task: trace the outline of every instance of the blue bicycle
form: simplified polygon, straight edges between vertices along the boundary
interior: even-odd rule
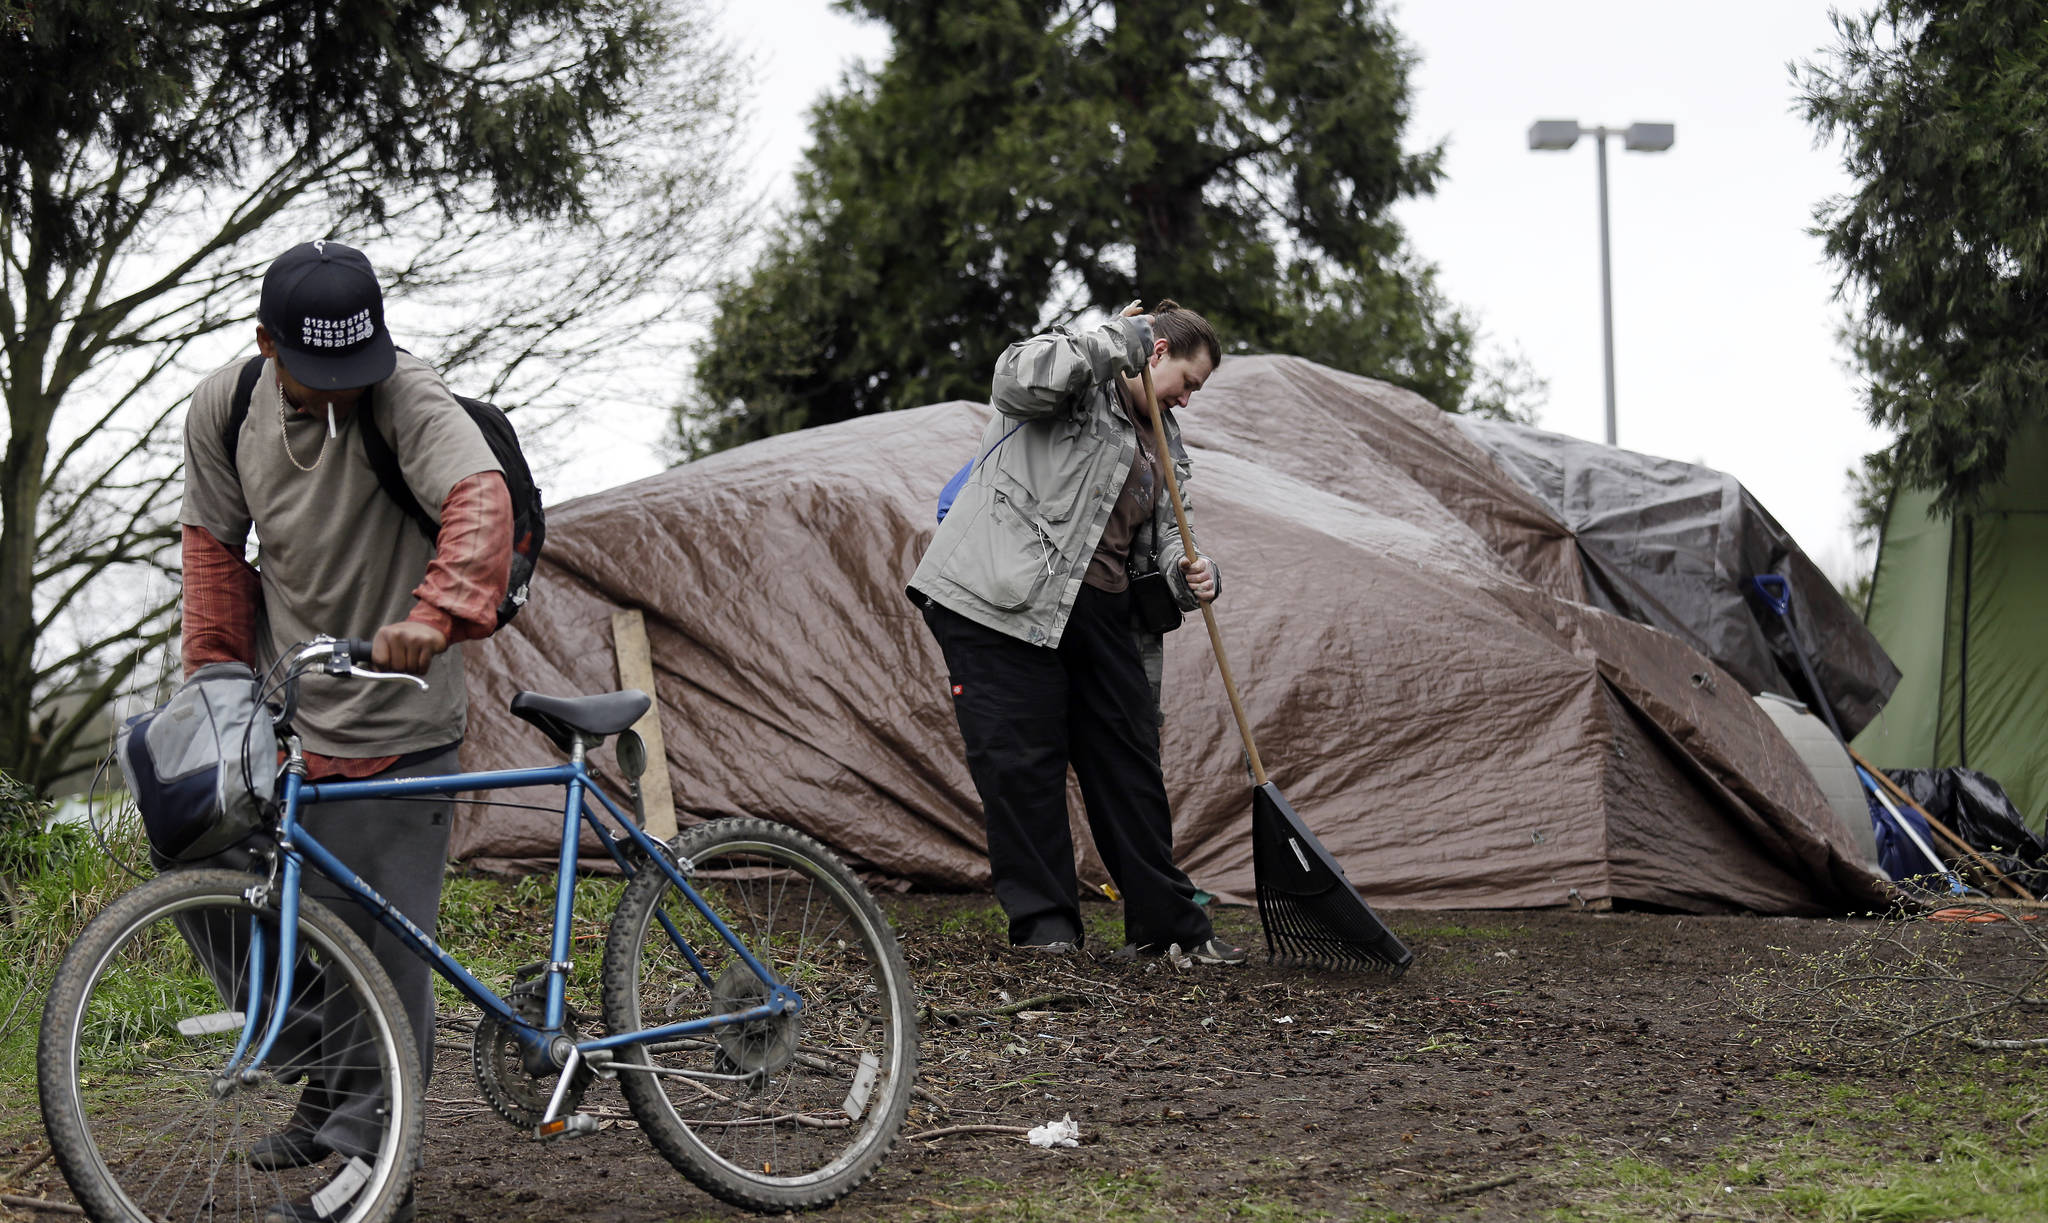
[[[42,1111],[53,1154],[83,1209],[97,1223],[259,1219],[279,1201],[312,1196],[314,1208],[337,1223],[384,1223],[404,1197],[419,1161],[424,1105],[414,1036],[392,985],[362,941],[328,908],[300,891],[306,869],[330,879],[480,1009],[470,1060],[485,1101],[510,1123],[542,1139],[595,1131],[598,1119],[577,1110],[593,1080],[616,1079],[633,1116],[664,1157],[704,1190],[740,1207],[767,1212],[820,1208],[852,1190],[873,1172],[898,1137],[914,1086],[918,1042],[910,977],[890,925],[858,878],[814,839],[770,821],[736,817],[702,825],[663,845],[594,783],[586,755],[614,734],[626,749],[650,698],[633,691],[564,699],[519,693],[511,707],[569,754],[551,767],[412,778],[310,783],[290,718],[302,674],[424,684],[416,678],[364,669],[369,643],[321,638],[293,650],[278,664],[284,775],[274,830],[251,857],[255,870],[174,869],[130,891],[88,924],[59,967],[43,1015],[38,1064]],[[563,787],[565,794],[551,946],[503,995],[481,982],[305,831],[299,814],[311,804],[352,799],[429,797],[529,787]],[[600,1018],[571,1008],[571,910],[581,829],[588,827],[628,879],[604,939]],[[254,1140],[282,1129],[305,1090],[326,1091],[337,1134],[325,1166],[285,1167],[249,1156]]]

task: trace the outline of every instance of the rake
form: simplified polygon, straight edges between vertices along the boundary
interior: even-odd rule
[[[1200,608],[1253,774],[1252,815],[1256,897],[1270,960],[1274,965],[1386,971],[1398,978],[1414,960],[1413,953],[1384,925],[1353,887],[1341,867],[1268,778],[1229,665],[1212,606],[1205,602]],[[1159,458],[1187,559],[1192,565],[1197,555],[1181,496],[1148,363],[1141,370]]]

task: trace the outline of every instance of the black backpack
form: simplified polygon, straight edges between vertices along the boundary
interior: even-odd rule
[[[497,611],[497,627],[504,627],[528,601],[532,576],[546,535],[540,494],[511,423],[503,411],[486,402],[456,394],[455,399],[472,418],[503,471],[513,510],[513,543],[507,595]],[[365,456],[383,491],[411,518],[430,542],[438,542],[439,522],[419,504],[404,479],[396,454],[375,422],[374,396],[365,398],[361,432]],[[237,382],[223,439],[230,467],[235,467],[239,436],[266,359],[259,355],[245,362]]]

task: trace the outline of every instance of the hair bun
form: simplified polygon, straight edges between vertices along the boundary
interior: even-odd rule
[[[1178,303],[1170,299],[1162,299],[1155,308],[1153,313],[1158,314],[1181,309]]]

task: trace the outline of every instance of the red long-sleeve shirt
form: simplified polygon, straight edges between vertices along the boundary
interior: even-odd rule
[[[436,551],[420,585],[412,593],[418,601],[407,618],[442,631],[450,644],[483,638],[496,629],[496,613],[508,585],[513,524],[511,501],[502,474],[490,470],[457,481],[442,504]],[[255,666],[257,620],[262,601],[261,580],[256,570],[201,527],[187,524],[182,532],[183,604],[182,658],[187,675],[208,662],[236,661]],[[387,770],[399,757],[337,758],[307,753],[310,776],[362,778]]]

